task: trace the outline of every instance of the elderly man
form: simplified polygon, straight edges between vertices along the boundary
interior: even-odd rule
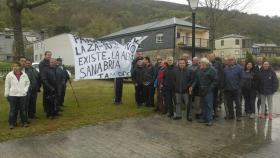
[[[261,71],[263,68],[263,57],[257,57],[256,62],[256,64],[253,69],[254,74],[256,74],[258,76]],[[258,92],[256,99],[257,97],[257,105],[258,113],[260,112],[261,100],[261,96]],[[265,112],[266,116],[267,114],[267,109]]]
[[[217,57],[216,58],[214,53],[208,55],[208,59],[209,59],[214,69],[215,69],[217,73],[217,77],[218,83],[214,89],[213,90],[213,103],[214,113],[214,117],[218,117],[218,113],[217,113],[219,105],[219,91],[221,90],[222,84],[221,84],[223,80],[223,65],[221,59]]]
[[[237,121],[241,121],[242,112],[241,107],[240,99],[241,91],[241,85],[244,75],[244,71],[241,67],[240,65],[236,64],[236,61],[234,57],[230,56],[229,58],[228,56],[228,66],[224,68],[224,91],[227,107],[228,105],[228,115],[229,115],[227,119],[234,119],[234,109],[233,102],[235,102],[236,108],[235,106],[236,112],[236,119]]]
[[[51,58],[50,60],[50,64],[47,68],[46,67],[42,73],[42,81],[45,94],[46,101],[45,104],[45,110],[47,114],[47,118],[53,119],[58,115],[57,102],[57,81],[56,68],[57,64],[56,59]]]
[[[189,54],[185,53],[184,52],[181,56],[181,59],[184,59],[186,61],[187,65],[187,66],[191,66],[192,65],[192,61],[190,59]]]
[[[200,121],[200,123],[206,123],[207,126],[212,126],[213,124],[213,90],[217,84],[217,79],[216,77],[217,75],[215,70],[212,66],[211,68],[210,61],[206,58],[202,58],[200,62],[200,69],[197,75],[197,79],[199,84],[199,91],[201,98],[202,105],[203,111],[202,117]]]
[[[169,56],[168,58],[167,56],[167,62],[168,66],[166,68],[164,72],[163,78],[163,82],[162,84],[163,86],[162,91],[163,89],[164,99],[164,103],[168,110],[168,117],[172,118],[174,115],[173,104],[174,106],[174,87],[173,83],[174,79],[174,72],[175,68],[174,61],[173,57]]]

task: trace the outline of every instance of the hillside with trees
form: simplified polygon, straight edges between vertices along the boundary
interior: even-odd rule
[[[23,24],[24,30],[32,30],[40,32],[44,31],[51,35],[67,32],[74,32],[84,36],[88,36],[96,38],[119,30],[125,28],[154,21],[172,17],[184,18],[191,16],[191,11],[187,6],[150,0],[52,0],[52,2],[36,8],[32,10],[24,10],[22,22]],[[235,11],[230,11],[216,10],[225,15],[217,24],[215,35],[216,38],[228,34],[240,34],[250,36],[257,42],[275,43],[280,45],[280,17],[266,17],[255,14],[251,15]],[[11,23],[9,11],[6,5],[6,0],[0,0],[0,33],[5,28],[11,28]],[[206,8],[199,8],[197,12],[197,23],[209,27],[207,20],[208,15]]]

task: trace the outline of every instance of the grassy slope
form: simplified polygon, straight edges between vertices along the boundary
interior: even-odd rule
[[[33,121],[29,128],[24,128],[18,127],[13,130],[8,130],[8,114],[9,106],[3,96],[3,81],[0,81],[0,141],[17,138],[42,134],[57,131],[61,131],[76,128],[87,125],[93,125],[100,122],[130,117],[147,115],[152,113],[152,109],[145,108],[137,109],[134,103],[134,90],[132,84],[124,84],[124,104],[120,106],[116,106],[112,104],[113,98],[113,86],[112,82],[100,81],[81,81],[73,83],[74,89],[76,90],[77,96],[80,102],[80,107],[77,107],[71,90],[69,86],[68,87],[66,96],[65,101],[66,106],[62,116],[59,119],[51,120],[46,119],[42,109],[42,100],[41,93],[38,99],[37,106],[37,114],[40,119]]]

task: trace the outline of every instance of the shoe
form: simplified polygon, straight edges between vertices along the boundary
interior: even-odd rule
[[[255,114],[251,113],[253,114],[250,114],[249,118],[252,119],[256,118],[255,117]]]
[[[211,121],[209,122],[208,123],[207,121],[206,126],[212,126],[213,124],[213,122]]]
[[[239,117],[237,117],[236,120],[237,121],[239,122],[243,120]]]
[[[11,130],[15,128],[15,126],[13,125],[9,125],[9,129],[11,129]]]
[[[269,120],[272,120],[273,116],[272,113],[269,113]]]
[[[265,119],[265,117],[264,113],[260,113],[259,116],[260,119]]]

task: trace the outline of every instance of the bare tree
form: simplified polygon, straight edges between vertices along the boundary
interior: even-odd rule
[[[9,8],[11,16],[11,19],[13,27],[15,43],[15,53],[14,55],[16,60],[19,56],[25,55],[24,54],[24,47],[23,36],[21,18],[21,14],[23,9],[32,9],[49,2],[52,0],[7,0],[6,3]]]
[[[208,27],[209,27],[210,35],[209,44],[211,49],[214,49],[214,41],[216,37],[216,31],[218,23],[222,21],[223,20],[227,20],[232,18],[236,16],[236,14],[227,14],[228,12],[226,11],[233,10],[244,11],[249,5],[253,3],[254,0],[200,0],[200,6],[204,7],[206,10]]]

